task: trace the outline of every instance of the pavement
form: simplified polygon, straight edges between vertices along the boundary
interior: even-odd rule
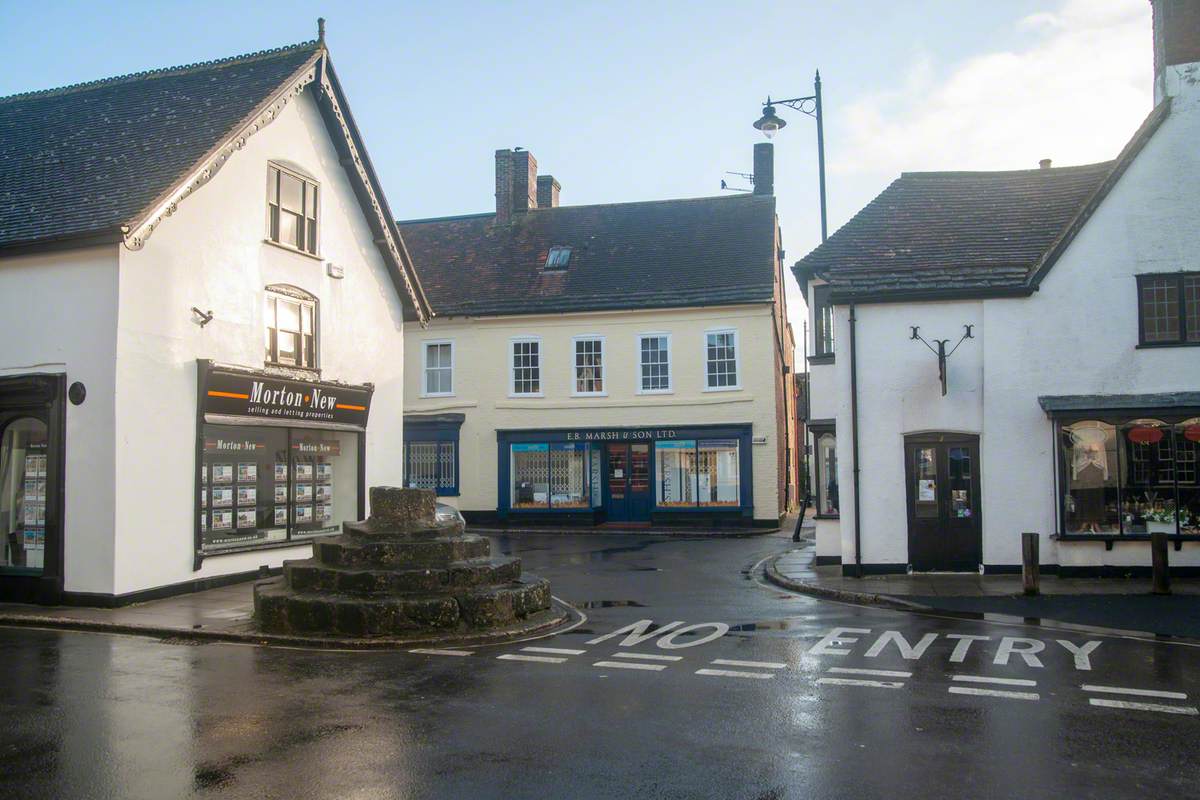
[[[929,573],[844,577],[839,566],[815,566],[811,540],[777,557],[767,565],[767,578],[782,587],[842,601],[872,604],[917,611],[933,610],[966,615],[996,615],[1031,622],[1090,626],[1147,635],[1186,637],[1200,641],[1200,578],[1173,578],[1170,596],[1152,595],[1150,579],[1128,578],[1081,579],[1042,575],[1039,596],[1024,596],[1021,575],[990,575],[955,573]]]
[[[709,798],[760,800],[905,797],[1140,798],[1150,793],[1193,797],[1200,773],[1193,746],[1200,724],[1200,648],[1184,643],[984,619],[947,618],[836,602],[781,590],[763,580],[763,564],[794,547],[787,532],[752,538],[693,538],[598,534],[497,537],[496,550],[520,556],[583,616],[572,626],[535,639],[489,645],[412,647],[382,652],[267,647],[190,639],[0,626],[0,796],[28,798]]]

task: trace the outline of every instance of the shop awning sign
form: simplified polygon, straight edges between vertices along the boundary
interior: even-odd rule
[[[373,389],[370,385],[359,386],[344,384],[292,380],[261,371],[219,367],[207,361],[200,361],[199,379],[201,411],[206,415],[241,417],[362,429],[366,428]]]

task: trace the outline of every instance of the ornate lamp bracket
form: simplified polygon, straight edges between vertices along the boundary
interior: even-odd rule
[[[974,338],[973,331],[974,324],[965,324],[964,333],[955,345],[947,351],[948,339],[934,339],[932,344],[919,334],[919,326],[910,326],[911,331],[910,340],[917,340],[924,344],[938,358],[938,370],[942,396],[947,395],[947,374],[946,363],[949,358],[965,340]]]

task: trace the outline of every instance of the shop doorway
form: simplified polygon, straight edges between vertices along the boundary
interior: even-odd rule
[[[965,434],[936,433],[912,435],[905,438],[905,450],[908,509],[908,541],[909,561],[914,571],[977,571],[982,559],[982,544],[980,508],[980,480],[978,436]]]
[[[59,602],[62,588],[61,479],[61,376],[21,376],[0,380],[0,600],[24,602]]]
[[[615,522],[649,522],[651,506],[650,463],[650,444],[607,444],[606,451],[605,511],[607,520]]]

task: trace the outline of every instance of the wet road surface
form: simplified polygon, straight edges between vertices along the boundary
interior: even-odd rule
[[[189,644],[87,633],[0,628],[0,797],[43,798],[433,798],[610,797],[614,798],[1141,797],[1151,790],[1173,797],[1196,797],[1200,649],[1180,644],[860,608],[788,594],[760,582],[754,565],[789,546],[784,535],[739,539],[666,539],[630,535],[532,536],[497,540],[498,548],[522,555],[527,570],[549,577],[555,594],[581,608],[588,619],[570,632],[515,644],[424,652],[317,652],[219,644]]]

